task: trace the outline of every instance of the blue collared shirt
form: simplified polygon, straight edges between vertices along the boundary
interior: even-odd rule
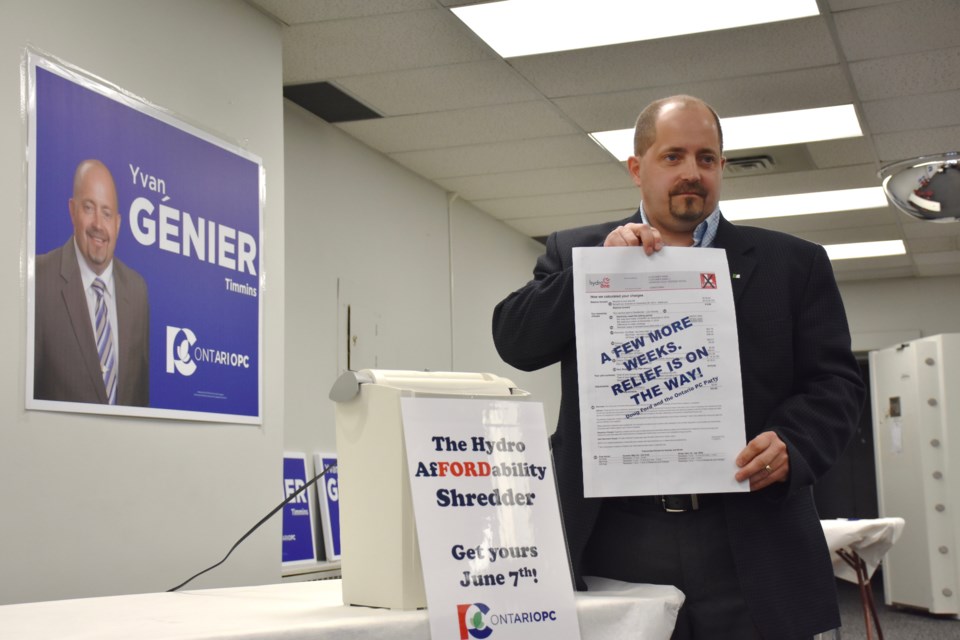
[[[695,228],[693,235],[693,247],[711,247],[716,237],[718,229],[720,216],[719,206],[704,220]],[[643,209],[642,201],[640,207],[641,220],[643,223],[650,224]]]

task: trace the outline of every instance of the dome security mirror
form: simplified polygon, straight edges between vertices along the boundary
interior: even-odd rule
[[[889,200],[897,209],[917,219],[934,222],[960,222],[960,152],[950,152],[937,155],[924,156],[887,165],[879,173],[884,191]]]

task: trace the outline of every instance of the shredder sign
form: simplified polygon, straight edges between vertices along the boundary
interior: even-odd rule
[[[580,637],[569,566],[565,548],[541,404],[521,401],[436,398],[401,398],[401,404],[409,474],[422,562],[432,637],[469,639],[546,638],[574,639]]]

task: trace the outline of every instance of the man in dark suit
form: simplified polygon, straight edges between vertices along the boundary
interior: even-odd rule
[[[735,225],[724,220],[718,208],[723,164],[721,123],[711,107],[691,96],[674,96],[648,105],[636,123],[635,155],[628,160],[628,170],[642,193],[641,209],[630,219],[553,233],[534,269],[534,279],[497,305],[493,320],[494,341],[504,361],[526,371],[561,362],[562,401],[557,429],[552,439],[563,519],[577,587],[585,588],[582,575],[599,575],[624,581],[674,584],[686,594],[673,638],[787,639],[806,638],[840,624],[830,560],[810,488],[836,461],[856,428],[865,389],[851,351],[845,312],[824,248],[777,232]],[[584,498],[575,337],[572,248],[582,246],[631,246],[649,255],[667,245],[724,248],[731,273],[738,329],[747,446],[736,458],[735,479],[749,480],[750,492],[671,496]]]
[[[73,197],[67,202],[75,234],[62,246],[35,258],[34,398],[40,400],[144,406],[149,406],[149,310],[146,285],[142,277],[114,256],[121,220],[115,183],[107,167],[99,160],[85,160],[78,165],[74,175]]]

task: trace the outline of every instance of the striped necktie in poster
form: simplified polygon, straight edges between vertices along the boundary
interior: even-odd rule
[[[117,377],[112,332],[105,296],[106,292],[106,284],[99,278],[95,278],[92,286],[97,297],[96,301],[95,316],[96,323],[95,330],[96,340],[101,369],[109,404],[116,405],[116,393]]]

